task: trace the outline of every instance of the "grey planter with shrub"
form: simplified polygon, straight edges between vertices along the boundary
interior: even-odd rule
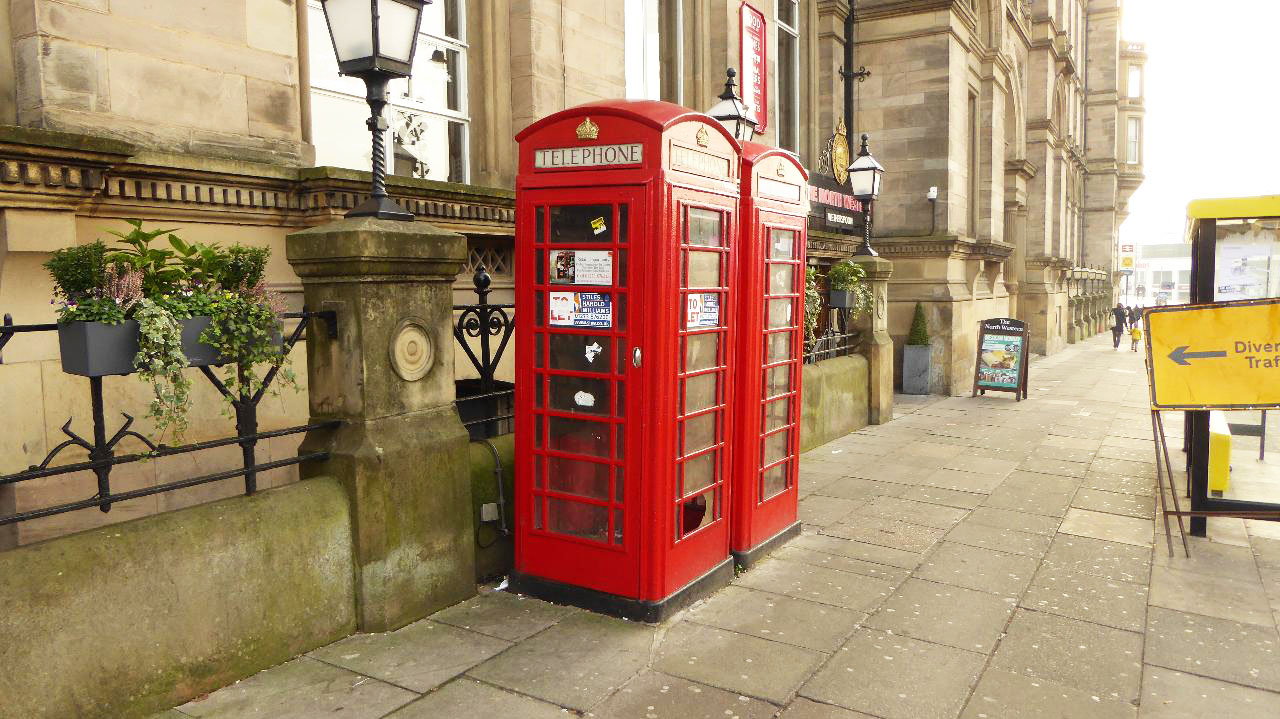
[[[132,374],[135,370],[134,361],[139,351],[139,323],[133,319],[119,324],[109,324],[97,322],[75,322],[61,323],[58,328],[59,346],[63,371],[69,374],[91,377]],[[187,357],[189,366],[196,367],[218,364],[220,359],[217,350],[212,346],[200,341],[200,336],[211,323],[211,317],[201,316],[180,321],[183,353]],[[278,331],[274,339],[277,345],[282,344]]]
[[[929,395],[929,379],[931,367],[931,345],[904,345],[902,380],[902,390],[903,394],[920,395]]]

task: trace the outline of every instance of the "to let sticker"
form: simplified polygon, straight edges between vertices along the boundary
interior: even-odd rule
[[[549,297],[549,311],[550,325],[555,326],[600,328],[612,328],[612,311],[611,296],[605,293],[583,292],[550,292]]]
[[[686,328],[707,327],[715,327],[720,325],[720,314],[719,295],[714,293],[698,293],[688,295],[686,302]]]

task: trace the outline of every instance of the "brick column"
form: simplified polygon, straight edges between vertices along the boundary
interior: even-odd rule
[[[331,460],[302,468],[303,476],[329,475],[341,479],[350,498],[356,569],[357,618],[359,630],[372,632],[393,630],[474,594],[474,543],[469,476],[468,438],[455,410],[452,284],[466,257],[466,238],[425,224],[361,218],[343,220],[288,235],[286,242],[287,258],[302,281],[307,309],[336,311],[338,322],[337,338],[329,337],[323,322],[312,321],[307,340],[310,411],[313,421],[339,419],[346,423],[338,430],[309,433],[302,445],[303,451],[329,450]]]
[[[868,420],[870,424],[881,424],[889,422],[893,417],[894,387],[894,356],[893,341],[887,329],[887,308],[888,280],[892,273],[892,262],[881,257],[870,257],[856,256],[851,259],[863,268],[874,298],[872,311],[861,320],[862,330],[869,332],[867,348],[869,386],[868,390],[869,408]]]

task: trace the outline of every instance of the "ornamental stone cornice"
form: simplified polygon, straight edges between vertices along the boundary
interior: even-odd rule
[[[978,25],[976,11],[964,0],[860,0],[857,4],[857,18],[859,22],[883,19],[906,15],[950,10],[954,12],[970,30],[976,31]]]
[[[1029,160],[1026,159],[1006,161],[1005,166],[1006,173],[1010,173],[1027,180],[1032,179],[1039,171],[1039,167]]]
[[[972,260],[1002,261],[1012,254],[1014,246],[1001,242],[976,242],[957,235],[939,235],[933,236],[874,238],[873,245],[882,254],[890,257],[913,258],[945,257]]]
[[[136,147],[123,141],[18,126],[0,125],[0,206],[15,207],[74,209],[101,191],[106,172],[134,154]]]

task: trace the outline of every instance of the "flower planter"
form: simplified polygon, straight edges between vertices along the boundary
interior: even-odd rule
[[[904,345],[903,367],[902,374],[902,390],[903,394],[920,395],[929,395],[929,379],[931,366],[931,345]]]
[[[210,326],[212,319],[207,316],[197,316],[189,319],[179,320],[183,353],[187,357],[189,366],[196,367],[218,364],[219,354],[213,346],[200,341],[200,335]]]
[[[134,360],[139,351],[139,323],[131,320],[119,324],[108,324],[97,322],[71,322],[58,324],[59,346],[63,371],[70,374],[91,377],[131,374],[134,370]]]
[[[829,293],[828,303],[831,308],[840,309],[852,309],[855,305],[855,301],[854,292],[847,290],[839,290],[831,289]]]

